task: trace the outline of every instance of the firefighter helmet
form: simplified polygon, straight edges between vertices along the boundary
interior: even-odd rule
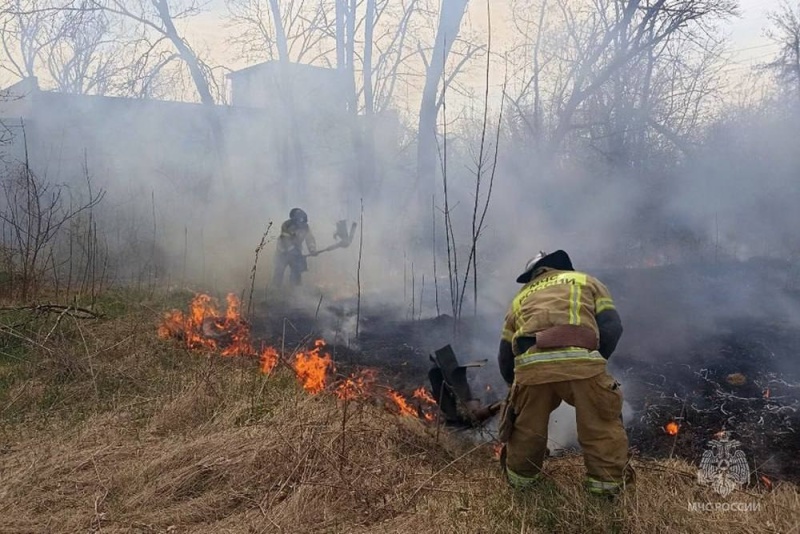
[[[555,269],[569,271],[574,270],[569,256],[564,250],[558,250],[552,253],[548,253],[541,251],[527,262],[523,273],[518,277],[516,281],[523,284],[527,283],[532,279],[534,271],[542,267],[549,267]]]
[[[298,223],[308,223],[308,217],[305,211],[299,208],[292,208],[288,217],[292,220]]]

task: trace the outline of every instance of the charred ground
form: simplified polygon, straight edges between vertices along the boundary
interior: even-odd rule
[[[757,475],[763,474],[773,479],[800,480],[800,467],[793,459],[800,446],[800,367],[795,356],[800,339],[800,294],[796,267],[786,262],[763,259],[740,263],[670,266],[596,272],[613,292],[625,325],[625,333],[610,368],[622,383],[631,412],[625,416],[632,446],[642,457],[679,457],[697,463],[716,433],[724,429],[740,441]],[[504,396],[505,388],[494,363],[494,353],[486,349],[496,344],[496,327],[503,317],[482,317],[466,320],[456,329],[451,316],[412,320],[396,309],[385,307],[363,307],[359,340],[342,338],[342,326],[355,316],[354,302],[335,302],[312,314],[299,308],[287,313],[263,312],[257,322],[257,335],[291,345],[324,333],[336,339],[331,350],[339,369],[346,372],[359,367],[378,367],[384,379],[402,391],[426,384],[430,352],[450,343],[463,362],[488,358],[488,366],[472,372],[473,390],[487,403]],[[668,435],[664,426],[673,420],[681,427],[675,436]]]

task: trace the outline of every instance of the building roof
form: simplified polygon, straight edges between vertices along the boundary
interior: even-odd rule
[[[233,78],[251,75],[263,72],[267,72],[276,68],[282,63],[277,60],[271,60],[249,66],[239,70],[228,73],[226,77]],[[338,69],[318,66],[302,63],[290,62],[288,64],[293,71],[322,72],[336,73]]]

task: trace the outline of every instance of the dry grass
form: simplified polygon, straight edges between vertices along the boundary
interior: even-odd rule
[[[311,397],[300,390],[286,369],[269,378],[258,375],[255,361],[222,360],[184,351],[154,337],[158,304],[122,304],[111,319],[88,324],[65,319],[43,344],[56,319],[50,316],[16,329],[32,342],[6,340],[0,372],[0,532],[232,532],[459,532],[631,532],[790,532],[796,528],[800,499],[796,486],[780,485],[771,492],[743,491],[724,499],[694,482],[695,467],[679,462],[637,462],[638,485],[615,504],[587,496],[579,485],[583,474],[579,456],[549,461],[547,482],[529,494],[516,494],[506,487],[489,450],[478,441],[443,434],[437,443],[434,431],[415,420],[393,416],[374,404],[350,403],[344,428],[342,403],[327,395]],[[689,502],[745,502],[760,506],[760,511],[689,512]]]

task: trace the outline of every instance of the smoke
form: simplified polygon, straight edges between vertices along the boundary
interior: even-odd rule
[[[292,96],[292,106],[262,87],[270,78],[250,80],[242,97],[234,79],[234,106],[209,110],[201,105],[48,93],[20,86],[3,100],[0,114],[13,136],[3,148],[7,174],[27,160],[37,177],[84,193],[89,184],[108,193],[94,215],[100,243],[117,283],[162,284],[216,292],[241,293],[249,289],[255,248],[271,221],[267,245],[259,257],[255,289],[271,314],[299,309],[314,315],[326,336],[356,348],[356,299],[360,296],[365,315],[377,310],[407,321],[461,314],[467,321],[461,330],[418,337],[424,353],[451,341],[465,360],[490,359],[473,379],[479,392],[491,385],[495,400],[505,388],[494,363],[503,317],[519,286],[513,281],[526,261],[539,250],[567,249],[577,268],[597,275],[612,289],[626,328],[618,353],[625,360],[687,359],[693,344],[735,321],[783,321],[794,327],[800,325],[800,309],[796,296],[800,190],[795,186],[800,164],[797,111],[771,102],[747,110],[719,109],[717,121],[706,120],[685,147],[653,134],[642,154],[615,154],[606,134],[587,128],[567,137],[556,154],[545,153],[542,138],[527,134],[509,117],[502,124],[497,147],[490,119],[484,161],[477,160],[482,114],[465,111],[451,126],[446,152],[443,137],[438,139],[442,167],[447,157],[447,213],[441,171],[437,175],[432,199],[419,199],[410,119],[388,113],[373,117],[375,173],[365,177],[361,171],[365,154],[352,135],[365,126],[344,109],[335,91],[318,90],[336,78],[331,70],[299,68],[305,81]],[[352,245],[310,258],[303,289],[280,299],[268,292],[278,231],[292,206],[307,210],[319,249],[334,243],[335,222],[344,219],[361,224]],[[554,445],[574,443],[574,413],[562,407],[551,418],[551,439]],[[488,198],[487,214],[476,240],[475,216]],[[469,259],[477,254],[477,281]]]

